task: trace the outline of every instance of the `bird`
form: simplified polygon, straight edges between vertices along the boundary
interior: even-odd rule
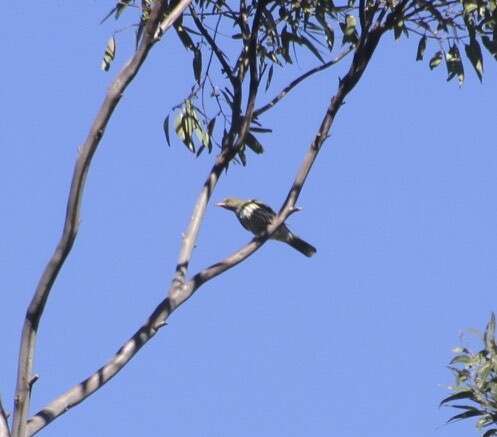
[[[261,201],[253,199],[249,200],[244,200],[236,198],[227,198],[215,205],[231,211],[236,215],[243,227],[257,236],[263,233],[276,216],[275,211],[270,207]],[[270,238],[286,243],[301,253],[308,257],[313,256],[316,252],[316,248],[291,232],[285,223],[282,223]]]

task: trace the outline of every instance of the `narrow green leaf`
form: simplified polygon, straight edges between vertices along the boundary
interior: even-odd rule
[[[182,25],[176,24],[174,25],[177,34],[180,39],[180,40],[186,49],[194,51],[195,47],[193,41],[189,35],[185,30]]]
[[[457,46],[454,43],[446,54],[446,63],[448,74],[447,82],[448,81],[457,76],[459,84],[461,87],[464,80],[464,70],[459,50]]]
[[[271,133],[272,131],[272,129],[259,127],[253,126],[251,126],[250,129],[250,131],[261,133]]]
[[[477,0],[463,0],[464,7],[464,11],[465,15],[469,15],[478,8]]]
[[[305,36],[301,35],[300,37],[302,42],[322,63],[324,63],[324,60],[319,52],[316,48]]]
[[[434,56],[430,59],[429,64],[430,69],[432,70],[440,65],[441,62],[443,58],[443,54],[442,51],[437,51]]]
[[[450,418],[447,422],[448,423],[455,421],[477,416],[481,416],[485,413],[475,408],[474,409],[466,411],[463,413],[454,416]]]
[[[287,30],[286,26],[285,26],[282,31],[281,36],[282,44],[281,53],[286,62],[292,64],[293,62],[289,54],[290,34]]]
[[[170,115],[168,115],[165,119],[163,124],[163,128],[165,133],[167,143],[169,147],[171,146],[170,142],[169,129],[169,119]]]
[[[416,59],[416,61],[420,61],[423,60],[425,49],[426,49],[427,39],[426,35],[423,35],[420,40],[418,44]]]
[[[207,145],[209,153],[212,151],[212,138],[216,121],[216,116],[209,121],[207,128],[208,139],[208,143]]]
[[[245,149],[243,147],[238,151],[238,155],[243,166],[246,166],[247,162],[245,153]]]
[[[481,48],[476,38],[470,38],[470,44],[465,46],[465,51],[467,56],[474,68],[481,83],[483,72],[483,60]]]
[[[489,425],[494,422],[491,414],[486,414],[483,416],[477,421],[476,426],[479,430]]]
[[[330,51],[333,49],[334,41],[334,34],[333,29],[329,26],[325,16],[321,13],[316,14],[316,18],[321,25],[322,26],[322,30],[325,32],[327,44]]]
[[[232,108],[233,108],[233,102],[229,95],[225,90],[221,90],[221,92],[223,95],[228,105]]]
[[[496,322],[495,315],[492,311],[491,318],[486,329],[484,336],[485,347],[489,354],[494,358],[496,357],[497,353],[497,349],[495,341],[495,334]]]
[[[264,151],[262,144],[249,132],[246,135],[245,140],[245,144],[253,151],[258,154],[262,154]]]
[[[201,80],[202,66],[202,55],[201,51],[198,47],[194,50],[193,67],[194,75],[196,80],[199,85]]]
[[[469,399],[474,400],[474,395],[472,391],[470,390],[466,390],[454,394],[445,398],[440,402],[439,407],[455,400],[465,399]]]
[[[404,27],[404,21],[402,20],[400,20],[396,22],[394,28],[394,38],[395,40],[399,39],[402,34]]]
[[[356,18],[352,15],[347,15],[345,23],[339,23],[343,34],[342,44],[348,42],[353,44],[357,44],[358,40],[358,36],[356,28]]]
[[[102,61],[101,65],[101,69],[104,71],[108,71],[113,60],[114,60],[116,52],[116,43],[114,37],[110,37],[107,43],[104,55]]]
[[[116,10],[115,17],[116,21],[121,15],[128,5],[132,3],[132,0],[119,0],[116,5]]]
[[[269,87],[273,77],[273,65],[271,65],[269,69],[268,76],[265,87],[265,91],[267,91]]]
[[[470,356],[464,355],[458,355],[452,359],[449,364],[467,364],[471,363],[472,360]]]
[[[482,36],[481,38],[483,43],[485,47],[493,57],[497,60],[497,42],[496,40],[492,41],[488,36]]]
[[[194,130],[195,122],[191,112],[191,102],[187,101],[183,107],[175,122],[176,127],[175,128],[178,137],[185,145],[191,152],[195,152],[195,146],[193,141],[192,134]]]

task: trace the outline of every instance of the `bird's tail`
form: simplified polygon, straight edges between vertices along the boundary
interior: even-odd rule
[[[309,257],[313,256],[316,252],[316,248],[310,244],[293,234],[290,234],[290,238],[288,238],[286,242],[295,249],[297,250],[306,256]]]

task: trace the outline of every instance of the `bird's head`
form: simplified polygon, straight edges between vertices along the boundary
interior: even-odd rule
[[[221,202],[217,203],[216,206],[222,207],[229,210],[234,211],[240,206],[244,203],[244,201],[236,198],[226,198]]]

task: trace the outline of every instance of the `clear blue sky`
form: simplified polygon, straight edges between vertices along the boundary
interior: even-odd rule
[[[111,383],[43,431],[49,436],[170,435],[185,437],[303,436],[460,437],[478,434],[471,423],[443,426],[451,411],[436,408],[453,379],[445,367],[462,329],[483,328],[495,306],[497,291],[497,149],[495,143],[496,64],[486,57],[484,84],[480,85],[468,64],[464,88],[445,82],[445,69],[431,73],[425,63],[415,63],[416,38],[395,42],[390,34],[384,39],[362,81],[347,100],[299,200],[304,211],[291,217],[290,226],[319,249],[311,260],[279,243],[269,243],[248,261],[204,286]],[[166,292],[174,268],[181,234],[191,214],[192,204],[210,166],[212,155],[196,159],[179,143],[168,149],[161,124],[169,109],[186,95],[191,85],[191,57],[171,34],[157,47],[119,105],[97,153],[88,178],[79,237],[51,295],[40,328],[35,370],[40,376],[33,394],[32,413],[103,364],[147,317]],[[1,331],[0,394],[11,411],[20,331],[25,310],[41,272],[60,235],[74,159],[110,81],[129,54],[129,44],[122,49],[110,73],[102,73],[99,66],[105,43],[116,23],[97,24],[114,2],[43,2],[10,2],[0,29],[3,62],[0,90],[3,111],[0,120],[0,190],[3,201],[0,244],[0,327]],[[275,131],[265,139],[266,154],[249,156],[249,167],[233,166],[219,184],[214,201],[229,195],[260,198],[278,207],[284,199],[299,164],[337,82],[335,70],[314,77],[263,120]],[[250,239],[231,214],[210,206],[192,263],[192,272],[222,258]],[[277,80],[268,97],[299,70]],[[121,33],[124,42],[132,35]]]

